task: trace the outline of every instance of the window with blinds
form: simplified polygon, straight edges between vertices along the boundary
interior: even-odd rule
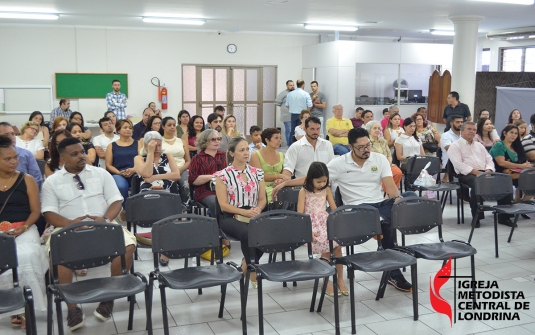
[[[535,72],[535,46],[529,46],[525,47],[500,48],[499,71],[506,72]]]

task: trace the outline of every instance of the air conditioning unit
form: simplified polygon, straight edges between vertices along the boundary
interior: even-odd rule
[[[535,38],[535,27],[525,27],[521,28],[517,28],[501,30],[493,31],[489,32],[486,36],[489,40],[512,40],[527,39],[531,39]]]

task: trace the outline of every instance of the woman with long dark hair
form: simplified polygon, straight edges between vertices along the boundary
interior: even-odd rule
[[[475,135],[474,140],[481,143],[488,150],[490,150],[496,141],[492,134],[494,127],[491,120],[485,117],[480,117],[477,123],[477,130]]]
[[[69,123],[76,123],[80,125],[81,125],[83,131],[82,138],[84,140],[90,140],[92,136],[92,134],[88,127],[86,127],[84,123],[84,119],[82,114],[78,112],[74,112],[70,115],[69,119]]]
[[[189,112],[186,110],[181,110],[178,114],[177,118],[176,137],[178,138],[182,138],[182,137],[188,130],[188,124],[191,117]]]
[[[201,116],[195,115],[190,119],[187,127],[188,129],[187,133],[184,134],[182,138],[182,142],[188,144],[190,154],[190,158],[193,158],[194,155],[197,154],[198,148],[196,145],[197,138],[201,133],[204,129],[204,120]]]
[[[60,162],[60,156],[57,147],[62,140],[68,137],[72,137],[69,131],[64,129],[62,129],[54,132],[52,136],[48,147],[50,155],[50,158],[45,166],[45,178],[51,175],[57,170],[61,169]]]
[[[415,120],[409,117],[409,118],[404,119],[403,130],[404,128],[404,133],[397,138],[395,142],[395,152],[398,159],[401,163],[400,167],[403,171],[406,167],[404,163],[408,157],[416,155],[425,155],[425,152],[423,148],[422,143],[416,133],[416,125]]]
[[[148,120],[146,128],[141,135],[141,137],[138,142],[138,151],[139,153],[144,146],[144,136],[147,132],[151,131],[155,131],[159,133],[163,136],[162,120],[161,116],[156,115],[151,117],[150,116],[149,122]]]

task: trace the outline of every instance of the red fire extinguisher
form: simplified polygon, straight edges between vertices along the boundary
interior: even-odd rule
[[[160,87],[159,94],[159,99],[161,102],[162,109],[165,110],[167,109],[168,101],[167,102],[168,97],[168,93],[164,83],[164,87]]]

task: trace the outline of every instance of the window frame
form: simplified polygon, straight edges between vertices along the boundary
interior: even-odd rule
[[[522,50],[521,63],[521,70],[518,72],[525,72],[526,60],[526,50],[529,49],[534,48],[535,50],[535,45],[530,45],[528,46],[524,46],[504,47],[500,47],[499,50],[499,64],[498,62],[499,67],[498,71],[501,72],[512,72],[510,71],[504,71],[503,68],[503,55],[505,50],[509,50],[518,49]]]

